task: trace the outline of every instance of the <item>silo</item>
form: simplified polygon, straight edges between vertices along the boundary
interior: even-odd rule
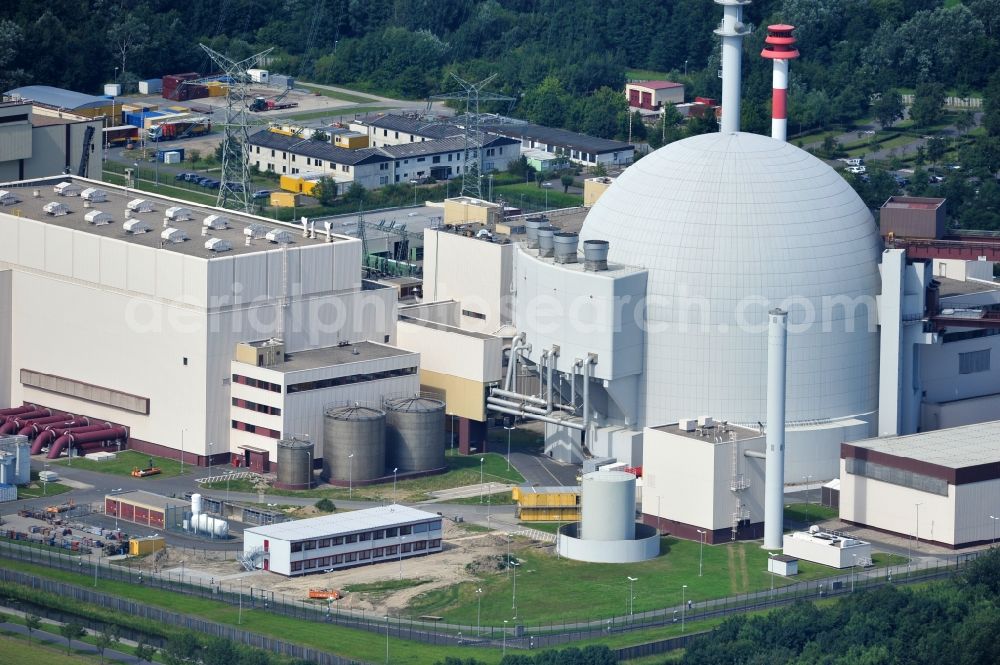
[[[583,476],[581,498],[581,531],[580,538],[587,540],[610,541],[633,540],[635,536],[636,479],[633,474],[621,471],[596,471]]]
[[[313,484],[313,472],[314,446],[312,442],[294,439],[280,439],[277,444],[277,462],[278,466],[276,486],[283,489],[310,489]]]
[[[387,437],[387,468],[396,467],[401,471],[409,472],[439,469],[445,466],[445,403],[439,400],[426,397],[410,397],[387,401],[386,405]]]
[[[379,409],[362,406],[343,406],[326,409],[324,419],[324,433],[323,478],[348,482],[352,480],[364,480],[382,477],[385,473],[385,413]]]

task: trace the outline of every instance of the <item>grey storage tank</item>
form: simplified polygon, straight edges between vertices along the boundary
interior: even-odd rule
[[[313,482],[313,474],[314,446],[312,442],[292,438],[279,440],[277,444],[277,460],[278,468],[275,486],[279,488],[296,490],[312,488]]]
[[[387,427],[387,468],[397,467],[401,471],[409,472],[439,469],[445,466],[445,403],[439,400],[427,397],[410,397],[386,401]]]
[[[386,419],[385,412],[379,409],[365,406],[341,406],[326,409],[324,420],[324,430],[323,479],[337,481],[368,480],[384,476],[386,467],[385,424]]]

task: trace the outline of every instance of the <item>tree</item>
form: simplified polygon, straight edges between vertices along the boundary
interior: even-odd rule
[[[38,615],[29,612],[24,615],[25,626],[28,632],[28,637],[29,645],[31,644],[32,634],[33,631],[39,629],[41,626],[41,619]]]
[[[238,660],[238,652],[234,645],[230,640],[222,638],[211,638],[206,644],[202,653],[202,662],[206,665],[233,665]]]
[[[100,657],[100,662],[103,665],[104,661],[104,654],[106,649],[117,644],[120,640],[117,630],[114,626],[104,625],[95,637],[95,645]]]
[[[913,104],[910,109],[910,116],[917,127],[928,127],[937,123],[943,118],[945,93],[944,88],[940,83],[921,83],[916,87]]]
[[[926,147],[926,153],[932,164],[936,164],[945,156],[947,149],[947,142],[943,137],[935,136],[928,140]]]
[[[536,182],[536,186],[540,189],[543,182],[546,178],[545,177],[546,173],[539,171],[535,173],[534,178]]]
[[[158,650],[153,646],[145,643],[144,639],[140,637],[132,652],[140,662],[144,661],[148,662],[152,662]]]
[[[310,138],[315,141],[322,142],[330,142],[330,135],[326,132],[321,130],[317,130],[312,133]]]
[[[323,512],[334,512],[336,508],[333,502],[328,498],[322,498],[315,503],[315,508]]]
[[[186,665],[192,663],[197,663],[202,650],[202,646],[194,634],[188,631],[182,631],[170,637],[161,653],[164,659],[165,665]]]
[[[902,97],[898,90],[893,89],[882,93],[873,103],[871,108],[875,117],[884,129],[893,125],[895,121],[904,118],[904,106]]]
[[[975,126],[975,112],[969,108],[958,113],[955,123],[956,128],[960,133],[964,134],[966,133]]]
[[[67,654],[70,653],[72,640],[80,637],[84,634],[84,629],[82,625],[75,621],[70,621],[63,624],[59,627],[59,632],[67,641]]]
[[[990,78],[983,97],[983,123],[989,136],[1000,136],[1000,70]]]
[[[332,178],[326,177],[322,177],[316,184],[311,195],[318,200],[320,205],[328,207],[334,205],[337,197],[337,184]]]
[[[574,181],[573,176],[569,174],[564,174],[560,177],[560,181],[564,188],[564,193],[568,193],[568,187],[572,185]]]
[[[364,186],[357,182],[353,182],[344,195],[344,200],[353,203],[363,203],[368,197],[368,191]]]
[[[595,177],[607,177],[608,173],[606,165],[602,162],[598,162],[592,168],[592,172]]]

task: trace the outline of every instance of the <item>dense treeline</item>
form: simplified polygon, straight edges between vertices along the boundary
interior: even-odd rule
[[[833,605],[820,608],[804,602],[789,608],[753,618],[742,616],[728,620],[708,637],[689,645],[682,662],[703,665],[747,665],[783,663],[809,665],[886,664],[933,665],[944,662],[960,664],[1000,663],[1000,642],[996,638],[1000,629],[1000,551],[994,551],[973,563],[963,574],[948,581],[917,589],[890,586],[850,596]]]
[[[605,136],[626,137],[629,125],[621,93],[627,67],[664,71],[687,82],[689,95],[719,96],[717,39],[711,34],[720,17],[720,8],[709,0],[615,0],[283,0],[204,0],[189,3],[176,0],[51,0],[46,3],[12,0],[0,5],[0,88],[39,82],[93,93],[115,77],[127,85],[140,79],[184,71],[210,71],[211,63],[196,45],[201,41],[238,59],[270,46],[276,48],[270,68],[316,82],[343,84],[415,98],[454,89],[451,71],[473,81],[498,72],[495,88],[518,99],[512,112],[528,119]],[[854,119],[866,114],[871,100],[894,89],[931,81],[962,91],[983,88],[1000,63],[1000,0],[758,0],[746,8],[745,20],[758,28],[746,42],[744,128],[766,132],[771,67],[758,56],[768,23],[780,21],[796,24],[803,57],[792,67],[790,110],[793,130]]]

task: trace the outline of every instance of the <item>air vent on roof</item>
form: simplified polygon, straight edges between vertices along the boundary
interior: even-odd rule
[[[218,238],[211,238],[205,242],[205,248],[214,252],[219,252],[228,251],[232,249],[231,245],[228,241]]]
[[[227,229],[229,226],[229,221],[227,217],[220,215],[213,214],[204,218],[203,222],[203,226],[208,229],[219,230]]]
[[[264,238],[268,231],[268,228],[261,224],[255,223],[247,225],[244,229],[244,235],[249,239],[257,239]]]
[[[97,226],[107,225],[112,223],[113,219],[111,214],[97,210],[93,210],[85,214],[86,221]]]
[[[136,234],[141,234],[151,231],[151,227],[144,221],[137,219],[131,219],[123,223],[123,228],[127,233]]]
[[[106,191],[96,188],[87,188],[82,191],[80,195],[83,200],[95,203],[108,201]]]
[[[68,214],[70,212],[69,208],[65,204],[57,202],[51,202],[43,205],[43,211],[48,214],[54,216],[60,216]]]
[[[267,232],[265,236],[265,239],[273,243],[284,244],[288,244],[292,242],[292,236],[288,231],[275,229]]]
[[[82,187],[71,182],[61,182],[54,186],[53,189],[54,193],[61,196],[80,196],[82,189]]]
[[[14,193],[6,190],[0,190],[0,205],[6,206],[7,205],[11,205],[21,202]]]
[[[187,233],[181,229],[169,227],[161,232],[161,238],[166,241],[173,243],[180,243],[189,239]]]
[[[192,219],[193,217],[192,211],[185,207],[175,206],[166,209],[165,214],[165,218],[171,221],[186,221]]]
[[[127,210],[138,213],[148,213],[153,211],[153,207],[152,203],[144,199],[138,198],[130,201],[127,205]]]

